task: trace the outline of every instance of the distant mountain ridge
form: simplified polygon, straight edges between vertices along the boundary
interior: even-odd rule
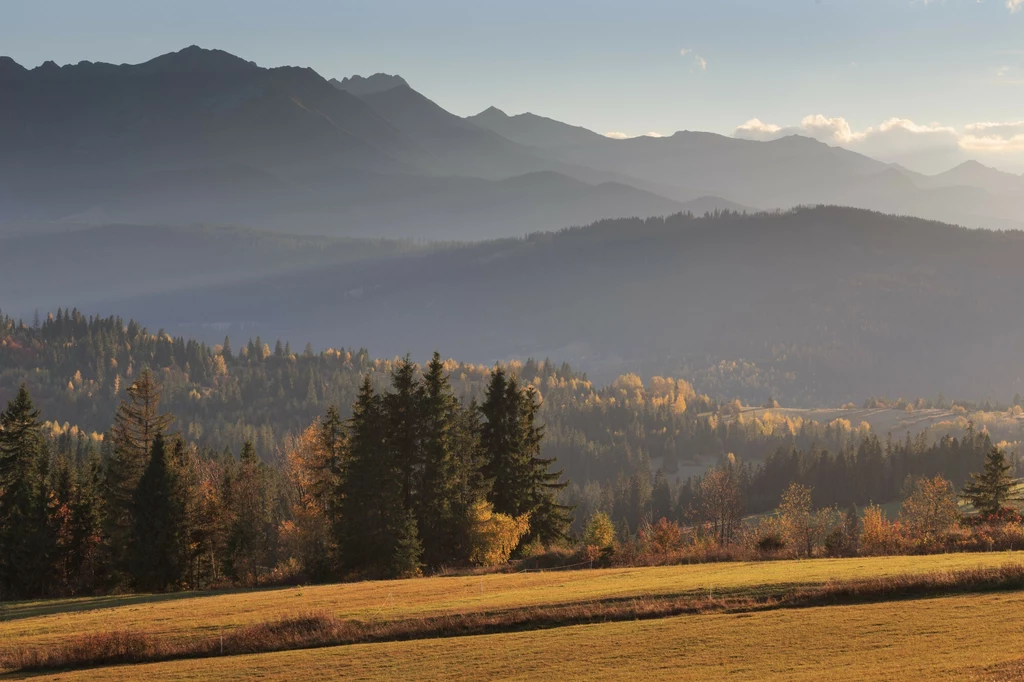
[[[0,60],[0,235],[105,223],[164,224],[210,223],[244,225],[298,233],[439,239],[483,239],[585,223],[600,217],[648,216],[679,211],[700,197],[715,197],[721,206],[767,210],[816,203],[840,204],[943,220],[975,227],[1024,227],[1024,197],[1018,177],[971,164],[934,177],[912,174],[849,151],[797,136],[763,143],[683,130],[665,138],[644,137],[618,140],[534,114],[508,115],[494,107],[467,118],[458,117],[410,87],[402,76],[379,73],[328,81],[310,68],[266,68],[226,52],[193,46],[134,65],[85,62],[60,67],[52,62],[27,70],[8,57]],[[507,182],[519,176],[552,178],[548,187],[530,180]],[[534,173],[555,173],[589,188]]]
[[[1004,399],[1024,390],[1024,364],[1018,346],[1024,332],[1024,268],[1024,233],[989,232],[841,207],[816,207],[779,213],[607,220],[584,227],[520,238],[457,245],[402,257],[297,270],[242,283],[110,301],[99,308],[217,340],[225,333],[307,339],[320,346],[365,346],[384,356],[411,352],[419,358],[440,347],[477,362],[531,356],[571,361],[602,381],[623,372],[684,377],[724,395],[805,405],[859,402],[872,395],[917,396],[950,395]]]
[[[408,86],[408,84],[401,76],[382,73],[377,73],[367,77],[356,75],[346,77],[339,81],[333,77],[329,82],[340,90],[345,90],[357,96],[362,96],[391,89],[400,86]]]

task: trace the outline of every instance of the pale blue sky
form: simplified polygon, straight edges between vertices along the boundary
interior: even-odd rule
[[[307,64],[328,78],[382,71],[402,74],[413,86],[455,113],[467,116],[493,104],[511,113],[531,111],[602,131],[634,134],[694,129],[730,134],[753,117],[766,124],[753,135],[769,136],[812,115],[846,119],[851,131],[847,136],[838,121],[825,126],[829,139],[883,157],[890,142],[876,129],[892,117],[914,121],[896,126],[908,147],[951,144],[960,152],[1024,171],[1024,127],[999,129],[967,129],[972,123],[1024,121],[1024,6],[1014,13],[1007,0],[746,0],[591,2],[520,0],[516,2],[380,0],[363,1],[175,0],[0,0],[0,52],[30,67],[49,59],[62,63],[82,61],[137,62],[192,44],[225,49],[262,65]],[[875,135],[857,136],[872,126]],[[1012,140],[1020,132],[1020,150]]]

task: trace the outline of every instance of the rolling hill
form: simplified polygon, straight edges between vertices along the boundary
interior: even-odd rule
[[[103,304],[102,309],[170,328],[213,329],[211,341],[227,326],[244,320],[268,338],[309,339],[322,346],[340,343],[371,348],[378,354],[426,354],[436,348],[476,361],[529,355],[569,360],[604,380],[623,371],[684,376],[717,395],[740,395],[752,401],[774,396],[788,404],[837,404],[878,394],[1007,398],[1020,389],[1024,370],[1017,351],[1024,305],[1016,294],[1023,285],[1024,234],[973,231],[925,221],[845,208],[823,207],[784,213],[608,220],[584,228],[446,248],[401,258],[310,269],[266,277],[256,283],[197,288],[178,294],[123,298]]]

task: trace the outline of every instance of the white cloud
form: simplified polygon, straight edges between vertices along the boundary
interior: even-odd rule
[[[1010,11],[1011,13],[1015,13],[1021,10],[1024,6],[1024,0],[1006,0],[1006,6]]]
[[[683,48],[679,51],[681,56],[686,57],[692,54],[694,66],[706,72],[707,68],[707,61],[702,57],[690,48]]]
[[[1024,121],[1017,122],[986,122],[971,124],[964,127],[964,132],[959,141],[962,148],[969,151],[999,154],[1017,153],[1024,152]]]
[[[733,135],[738,138],[767,141],[791,135],[800,135],[813,138],[831,145],[844,147],[887,162],[896,162],[923,172],[939,172],[970,158],[1017,167],[1024,162],[1024,156],[1016,157],[1024,152],[1024,121],[1005,123],[975,123],[959,129],[938,123],[922,124],[906,118],[891,118],[878,125],[856,131],[844,117],[828,117],[819,114],[805,117],[798,125],[783,126],[752,119],[736,128]]]
[[[653,131],[644,133],[640,135],[631,135],[626,133],[615,131],[604,133],[604,136],[613,139],[628,139],[636,137],[649,137],[660,138],[665,136],[658,132]]]
[[[772,124],[766,124],[756,117],[737,127],[734,132],[734,136],[739,138],[755,140],[769,140],[779,138],[782,130],[780,126]]]

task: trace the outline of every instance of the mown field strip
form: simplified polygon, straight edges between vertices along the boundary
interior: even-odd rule
[[[1024,552],[998,553],[740,563],[726,563],[663,567],[510,574],[357,583],[199,595],[152,595],[15,603],[7,606],[0,622],[0,648],[45,646],[82,633],[122,630],[141,631],[171,641],[203,638],[238,627],[318,611],[359,620],[374,618],[401,619],[430,615],[636,597],[715,593],[756,594],[768,587],[814,585],[832,581],[992,566],[1024,562]]]
[[[467,637],[373,644],[96,669],[32,678],[74,681],[94,680],[393,679],[579,679],[598,680],[639,679],[898,680],[985,679],[984,668],[1019,659],[1024,638],[1024,593],[1016,592],[751,613],[684,616],[655,620],[566,627],[549,630]]]

